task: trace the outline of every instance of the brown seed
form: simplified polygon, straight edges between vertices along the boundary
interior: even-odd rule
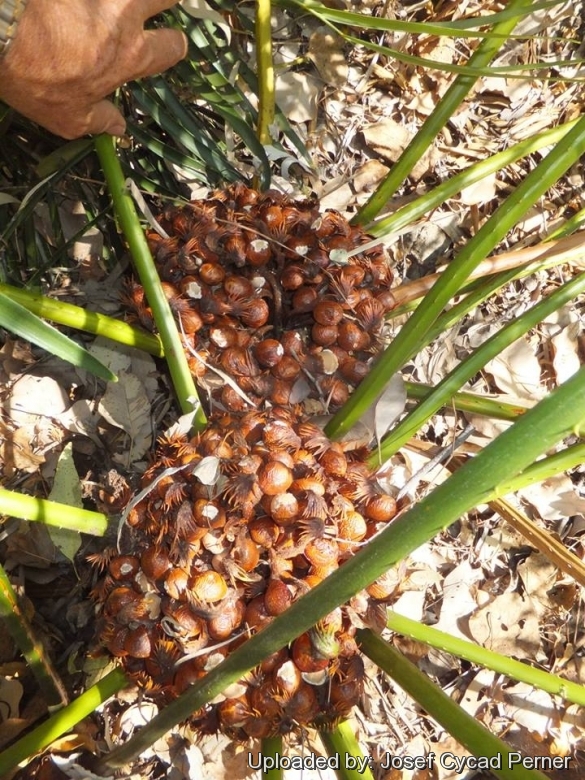
[[[286,702],[284,709],[288,718],[291,718],[300,723],[308,723],[318,715],[321,707],[314,687],[303,681],[292,698]]]
[[[208,620],[207,627],[211,639],[218,641],[222,641],[227,638],[237,629],[243,624],[246,608],[242,599],[237,599],[223,608],[219,614],[215,615]]]
[[[341,448],[333,447],[323,453],[319,459],[320,464],[329,477],[339,478],[344,477],[347,471],[347,459]]]
[[[276,405],[280,405],[285,406],[289,404],[292,390],[292,386],[291,383],[281,379],[274,378],[274,383],[272,386],[269,397],[272,402]]]
[[[371,344],[371,337],[360,326],[351,321],[347,321],[340,324],[337,340],[339,346],[348,352],[365,350]]]
[[[139,560],[134,556],[117,556],[111,560],[108,567],[110,575],[116,580],[128,580],[132,579],[138,570],[139,566]]]
[[[269,242],[262,238],[256,238],[249,242],[246,251],[246,256],[248,261],[252,266],[259,267],[267,263],[270,259],[272,255]]]
[[[140,594],[131,588],[124,586],[113,589],[110,593],[105,604],[105,613],[114,617],[124,608],[132,604],[136,604],[141,598]]]
[[[291,493],[284,492],[274,496],[271,500],[269,512],[272,518],[277,525],[286,525],[298,516],[299,506],[297,498]]]
[[[349,389],[347,384],[342,380],[333,376],[327,376],[320,380],[319,384],[321,391],[326,398],[327,402],[336,407],[342,406],[346,402],[349,397]]]
[[[209,262],[201,265],[199,269],[199,276],[204,283],[211,286],[214,286],[222,283],[225,278],[226,274],[225,270],[221,264],[217,263],[209,263]]]
[[[301,367],[296,359],[288,355],[283,355],[282,359],[270,369],[272,374],[279,379],[287,381],[293,381],[298,376]]]
[[[329,664],[329,660],[318,653],[312,643],[309,633],[304,633],[295,639],[291,648],[292,659],[301,672],[314,672],[326,669]]]
[[[241,394],[237,393],[235,389],[229,385],[225,385],[222,389],[221,394],[221,401],[225,408],[233,412],[241,412],[249,410],[249,403],[243,398]]]
[[[243,726],[251,715],[247,700],[243,697],[238,698],[227,698],[218,705],[218,713],[221,724],[224,728],[233,728]]]
[[[280,614],[288,609],[292,602],[292,595],[287,585],[281,579],[271,579],[264,594],[265,607],[268,614],[275,616]]]
[[[285,252],[285,256],[293,260],[297,260],[301,257],[307,257],[316,245],[315,238],[310,234],[306,234],[302,236],[291,236],[285,241],[287,249]]]
[[[391,291],[392,290],[386,290],[375,295],[376,299],[381,303],[384,308],[384,312],[388,312],[395,308],[397,304],[395,297]]]
[[[294,292],[292,299],[293,310],[298,313],[303,313],[311,311],[318,298],[317,290],[313,286],[303,285]]]
[[[293,478],[292,471],[279,461],[272,460],[264,464],[261,468],[258,474],[258,484],[263,493],[270,496],[274,496],[286,492],[293,482]]]
[[[367,363],[356,358],[348,356],[347,359],[340,364],[340,372],[343,378],[355,386],[369,373],[369,367]]]
[[[206,528],[220,528],[224,526],[226,521],[226,514],[224,508],[217,502],[204,499],[197,499],[193,507],[193,515],[198,526]]]
[[[149,632],[146,626],[138,626],[137,628],[129,630],[124,640],[124,649],[129,656],[136,658],[146,658],[150,656],[152,648]]]
[[[384,316],[385,310],[383,304],[374,298],[370,298],[360,301],[355,310],[356,316],[359,323],[364,330],[369,333],[379,331],[384,321]]]
[[[261,366],[271,368],[277,365],[284,355],[284,349],[281,343],[275,339],[264,339],[256,344],[253,349],[255,358]]]
[[[305,273],[302,267],[298,265],[290,264],[283,269],[281,276],[281,286],[286,290],[296,290],[302,286],[305,282]]]
[[[366,517],[377,522],[386,522],[390,520],[395,516],[397,509],[396,501],[392,496],[385,494],[381,494],[367,500],[365,504],[364,513]]]
[[[190,585],[190,589],[193,594],[198,600],[206,602],[213,602],[221,600],[226,596],[228,589],[227,583],[221,574],[213,570],[209,570],[195,575],[192,579]]]
[[[229,347],[222,353],[221,360],[222,367],[232,376],[254,377],[260,373],[260,369],[250,351],[243,347]]]
[[[291,425],[284,420],[277,419],[268,421],[265,425],[263,430],[262,437],[264,442],[269,449],[282,448],[293,451],[299,449],[301,444],[301,440]]]
[[[262,298],[252,298],[243,305],[240,314],[240,318],[243,324],[253,329],[258,329],[267,323],[270,315],[269,307],[266,301]]]
[[[325,325],[317,323],[311,328],[311,337],[314,343],[321,346],[326,347],[330,346],[336,342],[339,336],[338,327],[335,325]]]
[[[304,552],[305,557],[315,566],[320,566],[337,564],[339,553],[339,549],[338,544],[334,540],[323,537],[317,538],[309,542],[306,546]]]
[[[216,346],[223,350],[229,347],[236,345],[237,341],[237,330],[232,326],[219,321],[209,328],[208,332],[210,341]]]
[[[290,330],[292,331],[285,331],[282,335],[280,340],[285,354],[290,355],[295,358],[300,359],[304,354],[304,347],[302,337],[298,331]]]
[[[233,558],[242,569],[247,572],[253,571],[259,563],[259,553],[258,546],[252,538],[246,535],[241,535],[236,538],[231,554]]]
[[[248,529],[251,537],[256,544],[266,548],[271,548],[276,542],[281,532],[277,525],[273,521],[266,517],[256,517],[248,524]],[[275,499],[273,497],[271,501]]]
[[[164,583],[164,589],[171,598],[179,600],[186,600],[187,596],[187,591],[189,576],[187,572],[180,568],[174,568],[167,573]]]
[[[319,496],[325,496],[325,486],[322,480],[317,477],[304,477],[294,480],[291,486],[291,492],[296,495],[305,492],[309,491]],[[298,461],[298,456],[302,451],[297,452],[297,463]]]
[[[140,565],[145,575],[151,580],[155,580],[162,579],[172,565],[169,558],[167,550],[154,545],[145,550],[141,555],[140,560]]]
[[[313,317],[318,324],[325,325],[337,325],[343,319],[344,313],[343,307],[340,303],[333,301],[328,301],[324,300],[317,303],[313,310]]]
[[[271,618],[267,612],[264,600],[264,595],[259,595],[253,599],[246,605],[244,619],[245,623],[251,628],[259,628],[271,620]]]

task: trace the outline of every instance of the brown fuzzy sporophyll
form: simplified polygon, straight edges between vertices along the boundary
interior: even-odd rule
[[[207,428],[194,437],[162,436],[154,460],[142,478],[141,499],[130,504],[118,549],[100,558],[107,569],[93,592],[100,606],[99,641],[157,704],[170,701],[213,668],[231,651],[334,571],[396,515],[395,498],[381,490],[366,462],[369,450],[352,442],[332,443],[312,418],[339,408],[359,382],[381,343],[385,314],[391,303],[391,271],[382,248],[355,253],[342,263],[330,259],[332,249],[353,251],[370,239],[333,210],[320,214],[316,201],[296,201],[272,191],[261,194],[240,184],[180,208],[169,208],[159,219],[168,239],[154,232],[148,235],[171,306],[177,318],[198,385],[209,397],[212,410]],[[357,626],[383,626],[382,607],[393,592],[392,580],[383,578],[265,661],[218,700],[192,715],[191,724],[205,732],[221,731],[239,740],[285,733],[301,725],[332,726],[359,702],[365,670],[354,638]],[[152,322],[141,288],[131,285],[127,297],[141,323]]]

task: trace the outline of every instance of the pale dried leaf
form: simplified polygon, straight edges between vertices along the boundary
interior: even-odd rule
[[[492,173],[478,181],[472,184],[462,190],[460,196],[462,203],[469,205],[481,205],[486,203],[494,198],[496,194],[496,174]]]
[[[125,454],[123,460],[127,465],[143,456],[150,446],[152,438],[150,403],[143,386],[139,379],[126,371],[119,371],[117,383],[108,383],[107,389],[99,404],[99,412],[109,423],[124,430],[130,436],[132,444],[129,452]]]
[[[16,424],[25,425],[37,422],[39,417],[54,417],[60,414],[68,408],[69,404],[67,396],[60,384],[54,379],[48,376],[36,376],[32,374],[25,374],[14,383],[9,397],[4,407],[9,416]]]
[[[485,368],[493,377],[499,388],[505,392],[523,399],[541,398],[545,394],[540,379],[540,365],[535,353],[535,347],[522,337],[504,350],[495,358],[487,363]]]
[[[23,693],[23,686],[18,680],[0,676],[0,701],[3,721],[9,718],[16,718],[20,713],[20,703]]]
[[[299,123],[313,121],[317,119],[318,99],[322,84],[317,78],[309,74],[289,71],[278,76],[276,80],[275,88],[276,102],[289,121]]]
[[[72,444],[68,443],[63,450],[58,461],[52,489],[49,495],[49,500],[80,508],[83,507],[81,486],[79,478],[73,459]],[[81,537],[78,532],[67,529],[47,525],[47,530],[52,541],[59,550],[67,559],[72,560],[79,549],[81,542]]]
[[[499,596],[485,606],[479,608],[470,617],[468,622],[470,634],[474,641],[490,650],[504,655],[519,658],[536,659],[541,649],[538,616],[533,600],[516,592],[509,592]]]
[[[219,471],[220,459],[215,456],[204,456],[192,470],[192,474],[203,484],[210,486],[216,484],[220,475]]]
[[[69,409],[59,415],[58,422],[67,430],[73,433],[78,433],[90,437],[94,439],[100,417],[96,410],[96,404],[94,400],[82,399],[73,403]]]
[[[387,118],[365,127],[363,131],[364,138],[368,147],[386,159],[395,163],[414,135],[406,127],[392,119]],[[412,170],[411,177],[416,181],[422,178],[432,167],[438,158],[438,152],[432,147],[424,153]]]
[[[508,687],[503,691],[504,711],[508,718],[516,724],[526,727],[529,731],[543,736],[547,734],[550,724],[554,722],[557,711],[554,700],[551,695],[537,687],[519,681],[512,687]]]
[[[579,496],[575,486],[569,477],[564,474],[553,476],[544,481],[527,487],[519,491],[519,495],[530,503],[544,520],[555,521],[576,515],[585,516],[585,498]]]
[[[564,328],[556,335],[552,337],[552,344],[554,349],[553,364],[558,384],[561,384],[572,376],[579,370],[581,363],[579,355],[579,347],[578,338],[581,328],[578,322]]]
[[[390,428],[394,422],[403,412],[405,408],[407,395],[404,380],[400,374],[395,374],[390,380],[386,386],[379,399],[376,401],[374,409],[374,425],[376,438],[380,442],[384,435]]]
[[[439,630],[445,631],[457,637],[470,639],[460,628],[460,619],[467,616],[475,611],[477,607],[477,602],[474,590],[474,584],[482,579],[483,575],[478,569],[473,569],[468,561],[463,561],[448,574],[443,583],[443,600],[439,620],[436,626]]]
[[[309,56],[315,65],[321,77],[326,83],[340,88],[346,83],[348,75],[348,66],[344,52],[344,42],[342,37],[336,34],[328,27],[322,25],[311,36],[309,42]]]
[[[37,472],[39,466],[45,462],[45,456],[34,449],[32,445],[32,441],[34,437],[34,426],[27,426],[8,433],[3,438],[0,444],[0,453],[2,457],[4,470],[7,476],[11,476],[15,470],[20,470],[29,473]]]

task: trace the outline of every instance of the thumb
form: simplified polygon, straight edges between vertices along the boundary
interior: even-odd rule
[[[126,122],[120,111],[110,102],[106,100],[102,100],[93,106],[89,113],[85,133],[92,134],[107,133],[111,135],[119,136],[124,134],[126,129]]]

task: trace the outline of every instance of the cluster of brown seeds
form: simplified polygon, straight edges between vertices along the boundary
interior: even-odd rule
[[[130,552],[111,556],[98,595],[103,604],[101,641],[135,679],[161,699],[173,698],[222,660],[231,649],[289,607],[292,602],[327,577],[395,515],[395,500],[380,490],[357,450],[346,452],[309,421],[298,422],[292,412],[276,410],[243,414],[234,427],[232,413],[217,415],[204,432],[189,440],[177,436],[160,440],[156,462],[142,478],[148,494],[127,514],[128,533],[122,546]],[[390,594],[381,580],[282,650],[268,659],[222,701],[195,715],[194,724],[207,731],[219,728],[237,738],[258,737],[290,730],[296,724],[330,724],[348,713],[360,697],[364,669],[354,640],[355,626],[379,623],[378,607]]]
[[[317,400],[324,411],[336,411],[368,371],[368,363],[379,349],[385,315],[394,301],[389,288],[392,277],[386,254],[381,246],[345,258],[370,239],[335,210],[320,214],[315,201],[294,201],[274,191],[262,195],[240,184],[184,207],[167,209],[159,221],[168,238],[152,231],[148,237],[167,296],[181,327],[190,365],[199,385],[229,411],[244,411],[265,401],[284,406]],[[133,285],[127,298],[142,323],[149,326],[153,320],[141,287]],[[225,374],[234,381],[226,384]]]
[[[365,373],[378,348],[385,314],[391,303],[391,275],[385,254],[378,248],[346,256],[369,240],[334,211],[320,214],[314,201],[297,202],[271,192],[262,195],[239,184],[181,209],[169,208],[159,221],[168,238],[153,232],[149,238],[171,306],[180,322],[186,350],[199,385],[207,390],[214,408],[207,429],[192,439],[170,435],[160,439],[155,460],[144,476],[141,497],[128,512],[120,549],[98,559],[107,572],[94,592],[101,605],[100,640],[131,676],[160,701],[172,699],[218,664],[229,652],[335,570],[395,515],[395,500],[381,490],[365,461],[366,451],[331,442],[310,415],[340,407]],[[221,730],[237,739],[285,733],[300,724],[330,725],[348,713],[361,697],[364,668],[354,638],[356,626],[382,624],[381,606],[392,593],[382,579],[264,662],[224,696],[193,716],[193,725],[205,731]],[[133,286],[128,297],[139,319],[148,326],[151,317],[140,287]]]

